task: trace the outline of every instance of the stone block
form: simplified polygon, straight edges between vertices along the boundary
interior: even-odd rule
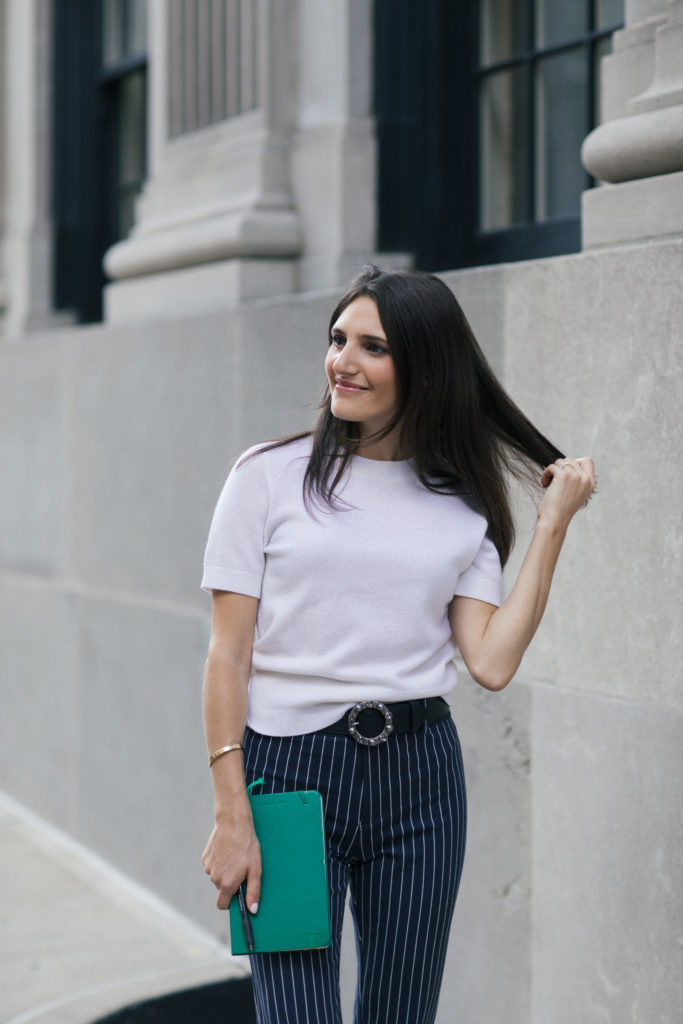
[[[465,862],[453,923],[438,1017],[439,1024],[479,1024],[483,1021],[505,1021],[509,1024],[528,1024],[531,962],[529,947],[531,903],[531,856],[530,841],[531,769],[529,745],[530,692],[524,685],[514,685],[500,693],[485,692],[463,672],[452,697],[454,717],[463,749],[468,798],[468,832]]]
[[[217,935],[226,933],[226,918],[215,909],[215,892],[203,871],[200,858],[213,823],[210,777],[207,768],[201,716],[201,680],[208,639],[208,624],[205,617],[176,614],[138,603],[87,596],[78,600],[81,693],[79,707],[77,823],[76,837],[88,847]]]
[[[613,52],[602,59],[601,66],[601,111],[600,122],[604,123],[613,119],[628,115],[630,100],[648,88],[652,81],[654,70],[654,43],[657,20],[649,20],[616,32],[612,37]]]
[[[453,291],[462,307],[475,335],[494,371],[501,379],[504,372],[504,362],[503,357],[505,334],[505,275],[508,268],[504,266],[489,267],[446,273],[439,275]]]
[[[3,630],[0,652],[0,680],[3,710],[0,716],[0,787],[50,821],[68,829],[75,826],[76,811],[74,797],[78,767],[76,751],[78,738],[80,688],[77,667],[77,639],[73,598],[45,580],[27,575],[0,573],[0,620]]]
[[[683,886],[683,805],[680,798],[680,752],[683,746],[683,712],[538,686],[533,693],[532,733],[533,787],[533,967],[532,1024],[574,1024],[578,1021],[612,1024],[625,1022],[677,1024],[683,1002],[683,974],[680,969],[683,935],[680,896]]]
[[[297,267],[293,259],[239,258],[205,262],[200,265],[131,277],[107,285],[105,289],[105,319],[115,324],[165,318],[170,307],[180,316],[196,315],[232,307],[253,299],[288,294],[295,290]]]
[[[522,264],[506,268],[506,387],[534,423],[565,452],[595,457],[599,482],[598,493],[571,525],[557,569],[545,618],[520,671],[521,677],[553,681],[563,686],[682,708],[683,699],[679,680],[683,646],[678,614],[683,542],[679,510],[683,502],[683,483],[673,468],[683,447],[683,422],[678,414],[683,364],[678,325],[683,324],[683,294],[680,287],[681,243],[663,243]],[[520,542],[507,579],[511,582],[535,521],[535,503],[526,502],[520,524]]]
[[[2,348],[2,372],[0,376],[0,560],[7,569],[50,575],[65,571],[67,512],[65,500],[65,482],[68,478],[65,427],[65,395],[58,348],[52,340],[32,339],[30,346],[7,345]]]
[[[584,250],[591,250],[596,248],[683,235],[683,171],[586,190],[582,195],[582,245]]]

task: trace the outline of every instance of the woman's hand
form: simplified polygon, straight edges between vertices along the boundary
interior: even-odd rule
[[[587,503],[595,489],[595,473],[592,459],[587,457],[560,459],[548,466],[542,473],[540,483],[547,491],[538,509],[539,520],[556,520],[561,526],[566,527],[576,512]]]
[[[257,913],[260,896],[261,876],[262,872],[260,847],[251,821],[245,821],[239,824],[225,821],[217,823],[210,836],[205,850],[202,856],[202,863],[206,873],[219,891],[216,904],[219,910],[227,910],[231,899],[241,884],[246,878],[246,904],[251,913]]]

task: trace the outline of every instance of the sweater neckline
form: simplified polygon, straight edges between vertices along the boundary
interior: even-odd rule
[[[413,459],[401,460],[374,460],[354,454],[350,459],[351,470],[354,476],[369,479],[375,479],[379,477],[385,479],[401,479],[414,476]]]

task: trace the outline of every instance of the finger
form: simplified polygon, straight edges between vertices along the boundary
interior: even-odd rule
[[[578,474],[581,479],[589,482],[594,489],[595,483],[595,478],[593,460],[588,457],[581,457],[579,458],[565,458],[558,463],[562,472],[566,472],[571,476],[575,476]]]
[[[555,477],[563,471],[563,465],[566,460],[562,459],[548,465],[544,470],[541,477],[541,486],[547,488]]]
[[[592,484],[594,490],[597,482],[597,480],[595,473],[594,463],[592,459],[588,457],[581,457],[576,460],[580,467]]]
[[[236,891],[231,891],[227,889],[220,889],[218,895],[216,905],[219,910],[225,910],[229,909],[230,903]]]
[[[260,900],[261,890],[261,880],[262,874],[260,862],[258,868],[254,868],[247,874],[247,882],[246,899],[247,907],[252,914],[257,914]]]

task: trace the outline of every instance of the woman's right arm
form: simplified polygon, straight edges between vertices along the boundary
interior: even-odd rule
[[[211,636],[203,683],[203,705],[206,740],[209,753],[229,744],[242,742],[246,723],[252,651],[258,599],[232,592],[213,590]],[[242,751],[231,751],[215,761],[211,769],[214,793],[215,824],[202,858],[204,869],[218,890],[217,908],[227,910],[231,898],[245,878],[247,882],[247,905],[254,914],[260,898],[261,857],[246,789]]]

